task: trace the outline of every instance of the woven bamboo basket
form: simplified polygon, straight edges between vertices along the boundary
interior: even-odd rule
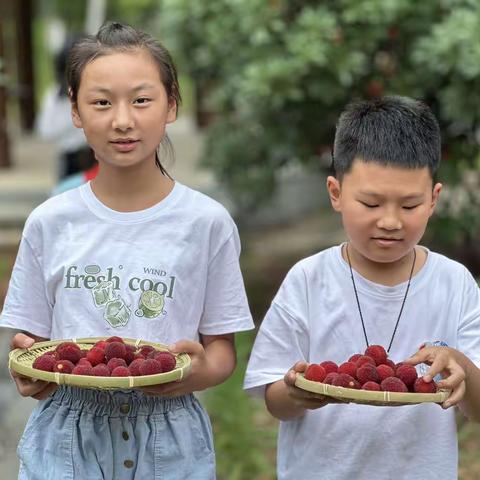
[[[168,372],[152,375],[120,377],[108,377],[77,375],[43,371],[33,368],[32,365],[36,358],[49,351],[55,349],[57,345],[63,342],[75,342],[81,349],[88,350],[97,342],[109,337],[97,337],[95,338],[67,339],[54,341],[38,342],[29,348],[12,350],[9,355],[9,369],[30,378],[56,383],[60,385],[70,385],[80,387],[98,389],[128,389],[165,383],[182,379],[189,370],[191,361],[189,355],[184,353],[176,355],[176,368]],[[138,347],[149,345],[158,350],[167,350],[167,345],[134,339],[123,339],[125,343]]]
[[[411,405],[423,403],[443,403],[448,397],[451,391],[447,390],[439,390],[438,392],[430,394],[426,393],[407,393],[380,391],[373,391],[345,388],[308,380],[304,378],[304,375],[299,373],[297,376],[295,385],[304,390],[352,403],[380,406],[394,406]]]

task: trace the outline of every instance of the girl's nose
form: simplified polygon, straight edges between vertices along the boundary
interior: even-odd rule
[[[112,120],[112,125],[115,130],[126,131],[132,129],[134,125],[133,117],[130,110],[129,106],[120,104],[117,107],[114,113],[113,122]]]

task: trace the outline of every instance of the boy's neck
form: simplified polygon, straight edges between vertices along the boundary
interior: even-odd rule
[[[167,197],[172,190],[175,182],[161,172],[159,168],[155,167],[144,172],[140,171],[130,172],[126,169],[114,169],[105,164],[100,167],[98,175],[91,183],[92,190],[98,199],[106,206],[116,211],[123,212],[130,212],[144,210],[155,205]]]
[[[349,242],[342,247],[342,256],[348,264],[347,247],[352,268],[363,277],[370,281],[381,285],[390,286],[394,286],[402,283],[408,281],[412,267],[414,256],[413,250],[397,261],[389,263],[374,262],[363,256],[353,248]],[[415,265],[412,276],[419,272],[425,263],[427,256],[426,249],[415,247],[416,256]]]

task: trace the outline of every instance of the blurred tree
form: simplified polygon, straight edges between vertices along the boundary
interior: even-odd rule
[[[199,124],[208,126],[204,163],[213,168],[243,208],[251,208],[270,197],[281,174],[290,166],[300,164],[315,169],[328,167],[336,119],[346,103],[355,98],[369,98],[385,94],[401,94],[423,99],[432,107],[441,124],[444,141],[444,159],[441,176],[450,183],[463,181],[465,168],[477,168],[480,106],[480,3],[476,0],[330,0],[211,0],[207,3],[184,0],[107,0],[107,18],[128,22],[151,31],[156,18],[160,18],[160,35],[175,52],[175,56],[195,81]],[[436,240],[462,245],[466,238],[475,239],[480,235],[477,223],[449,216],[450,207],[439,225]],[[70,31],[79,31],[83,26],[86,2],[51,1],[42,0],[43,11],[64,18]],[[459,227],[456,235],[444,228],[446,224]]]
[[[163,23],[173,40],[176,53],[197,84],[201,119],[213,119],[208,128],[204,162],[213,168],[243,206],[251,207],[270,196],[284,167],[298,162],[313,168],[328,165],[336,120],[343,107],[354,98],[370,98],[385,94],[407,95],[424,100],[432,107],[441,124],[444,141],[444,174],[452,181],[461,180],[463,167],[474,166],[478,155],[480,106],[480,3],[476,0],[333,0],[321,2],[310,0],[218,0],[192,3],[186,0],[163,0],[164,12]]]

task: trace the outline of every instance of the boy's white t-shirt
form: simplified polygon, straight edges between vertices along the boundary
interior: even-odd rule
[[[280,422],[277,457],[278,480],[318,479],[331,480],[456,480],[458,457],[455,417],[453,409],[444,410],[436,404],[394,407],[383,407],[349,404],[332,404],[316,410],[308,410],[304,416],[293,420]],[[341,246],[336,246],[301,261],[291,269],[275,297],[258,333],[247,369],[244,388],[263,393],[265,385],[281,380],[287,371],[300,359],[314,364],[328,359],[343,364],[352,354],[364,352],[366,346],[348,266],[341,255]],[[407,299],[389,355],[396,362],[406,359],[424,342],[441,342],[461,351],[480,367],[480,294],[477,284],[464,266],[439,254],[428,252],[427,260],[420,272],[413,277]],[[391,287],[373,283],[354,272],[361,307],[369,343],[388,346],[406,289],[406,283]]]
[[[38,336],[55,339],[118,335],[170,344],[181,339],[198,340],[199,334],[216,335],[251,329],[253,325],[239,265],[240,244],[237,228],[225,208],[207,196],[176,182],[170,194],[162,201],[148,209],[134,212],[118,212],[107,207],[96,198],[89,183],[48,200],[34,210],[26,223],[0,321],[0,325],[27,331]]]

